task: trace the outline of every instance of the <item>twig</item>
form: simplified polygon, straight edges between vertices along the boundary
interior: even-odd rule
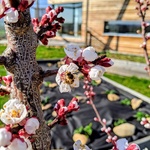
[[[0,65],[4,65],[6,61],[6,58],[4,56],[0,56]]]
[[[48,70],[44,72],[42,72],[42,78],[44,78],[57,74],[58,70],[59,69],[54,69],[56,70]]]
[[[138,7],[137,8],[139,12],[138,13],[139,17],[141,17],[141,22],[142,20],[141,24],[142,34],[143,41],[143,45],[141,46],[143,49],[145,59],[147,66],[147,70],[149,77],[150,75],[150,63],[148,54],[147,45],[147,41],[148,39],[146,37],[146,26],[147,28],[145,20],[146,13],[146,9],[147,10],[149,5],[149,1],[148,0],[145,4],[145,7],[143,3],[142,5],[143,2],[141,2],[138,0],[135,1],[138,3]]]

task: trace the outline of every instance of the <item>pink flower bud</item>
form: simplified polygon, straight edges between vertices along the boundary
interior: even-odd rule
[[[49,13],[52,9],[49,5],[46,9],[46,13]]]
[[[106,119],[104,119],[106,118],[102,119],[102,121],[106,126]]]
[[[94,117],[94,121],[98,121],[97,122],[100,120],[96,117]]]

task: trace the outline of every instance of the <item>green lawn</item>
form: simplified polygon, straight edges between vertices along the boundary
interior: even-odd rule
[[[144,56],[131,55],[125,54],[116,53],[108,51],[106,53],[107,57],[116,59],[125,60],[136,62],[145,63],[145,59]]]
[[[123,76],[114,74],[106,73],[105,72],[104,76],[109,78],[110,79],[115,81],[121,84],[134,90],[146,96],[150,97],[150,80],[146,79],[138,78],[134,76],[130,77]]]
[[[42,59],[48,59],[63,58],[65,55],[64,48],[62,47],[54,47],[44,46],[40,45],[40,47],[39,45],[36,52],[36,56],[37,60]],[[6,46],[2,45],[0,45],[0,53],[1,55],[4,50],[5,50]]]

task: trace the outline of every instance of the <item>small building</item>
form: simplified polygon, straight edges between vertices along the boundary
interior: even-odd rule
[[[107,50],[110,49],[122,53],[142,55],[143,51],[140,45],[144,42],[140,33],[141,27],[141,18],[137,15],[137,11],[135,8],[137,4],[134,0],[50,0],[47,2],[55,8],[59,6],[63,6],[65,11],[61,15],[65,18],[65,22],[62,27],[61,31],[58,34],[56,38],[60,40],[65,40],[70,42],[74,42],[83,43],[86,45],[91,45],[95,47],[97,51]],[[148,9],[146,19],[150,19],[150,12]],[[148,42],[148,48],[150,54],[150,42]],[[150,31],[150,29],[148,26],[147,30]]]

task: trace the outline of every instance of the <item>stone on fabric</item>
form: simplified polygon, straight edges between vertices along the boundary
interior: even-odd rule
[[[134,135],[136,127],[135,126],[135,125],[128,123],[124,123],[120,125],[113,128],[113,131],[117,136],[122,137],[126,137]]]

